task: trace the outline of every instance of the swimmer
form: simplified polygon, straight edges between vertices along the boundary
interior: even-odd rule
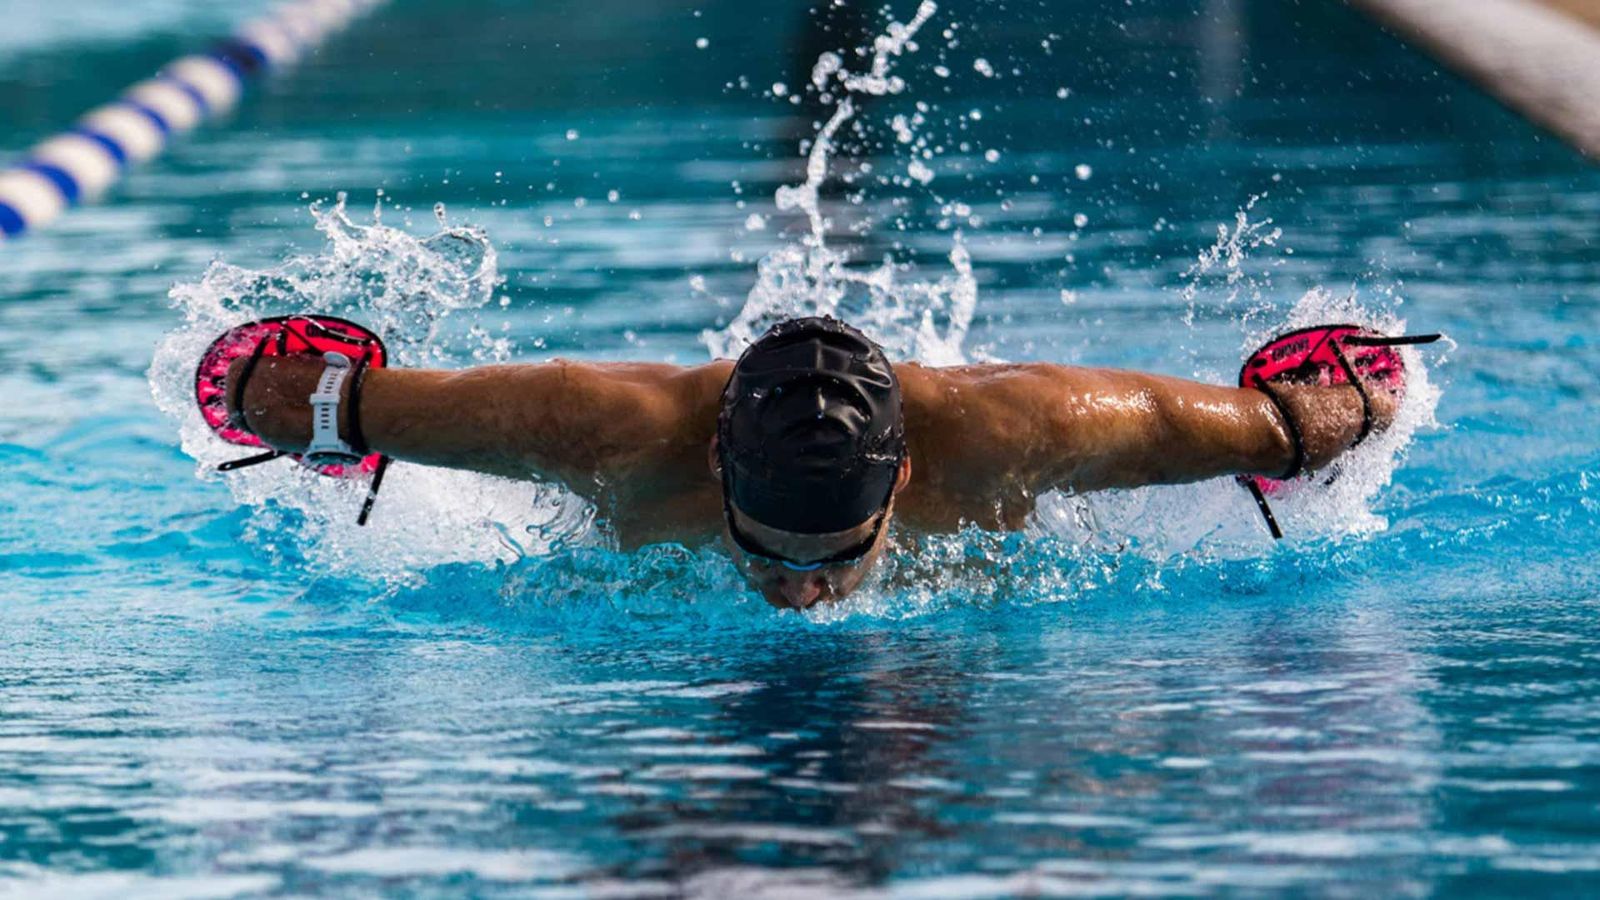
[[[891,529],[948,533],[969,525],[994,530],[1021,529],[1042,493],[1057,489],[1076,492],[1190,482],[1226,475],[1286,476],[1322,468],[1363,437],[1392,423],[1397,401],[1392,391],[1362,389],[1362,381],[1330,386],[1276,382],[1258,389],[1225,387],[1137,372],[1034,363],[934,367],[891,363],[863,333],[832,318],[812,316],[777,324],[735,360],[690,367],[651,363],[588,363],[563,360],[452,371],[375,368],[354,379],[329,376],[331,364],[313,356],[240,357],[227,371],[229,419],[280,452],[304,453],[311,442],[418,463],[521,479],[555,480],[593,503],[622,546],[722,541],[751,586],[776,607],[801,609],[847,596],[864,582],[889,542]],[[327,394],[319,406],[325,425],[313,428],[313,391]]]

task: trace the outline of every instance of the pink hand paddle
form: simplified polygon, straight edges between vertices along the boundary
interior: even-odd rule
[[[1371,429],[1370,402],[1366,390],[1375,385],[1400,398],[1405,392],[1405,366],[1396,346],[1432,343],[1440,339],[1440,334],[1389,337],[1350,323],[1302,328],[1279,335],[1249,356],[1240,371],[1239,386],[1261,390],[1279,402],[1268,386],[1273,383],[1324,385],[1353,384],[1362,397],[1364,422],[1355,444],[1365,439]],[[1283,536],[1265,497],[1279,494],[1298,470],[1278,479],[1257,475],[1242,475],[1237,478],[1255,499],[1275,540]],[[1300,469],[1299,434],[1291,433],[1298,453],[1294,469]],[[1285,413],[1285,419],[1294,433],[1294,421]]]
[[[377,334],[353,322],[330,316],[297,315],[262,319],[232,328],[212,342],[202,356],[195,372],[195,398],[203,418],[215,434],[228,443],[251,448],[266,448],[264,442],[228,413],[229,392],[242,397],[243,388],[260,357],[273,356],[321,358],[324,353],[337,352],[347,356],[357,368],[383,368],[387,360],[387,351]],[[371,473],[372,482],[357,522],[365,525],[389,460],[383,454],[368,454],[356,462],[309,463],[298,454],[269,449],[261,454],[221,464],[218,470],[229,471],[286,456],[325,476],[350,479]],[[227,384],[228,369],[240,358],[247,358],[237,385]],[[352,390],[352,415],[357,394]]]

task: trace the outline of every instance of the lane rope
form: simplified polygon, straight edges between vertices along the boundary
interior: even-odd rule
[[[183,57],[164,66],[155,76],[131,86],[116,99],[83,115],[70,130],[42,141],[24,154],[20,162],[0,170],[0,243],[46,224],[77,204],[96,201],[131,167],[157,156],[170,141],[236,106],[250,80],[269,71],[280,71],[386,0],[296,0],[244,25],[207,52]]]

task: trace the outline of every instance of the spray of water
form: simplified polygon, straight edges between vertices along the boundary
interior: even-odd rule
[[[848,254],[828,244],[830,222],[820,195],[837,151],[839,130],[857,114],[856,97],[879,97],[904,93],[907,83],[891,72],[895,58],[916,48],[915,35],[938,10],[933,0],[923,0],[910,22],[891,22],[873,43],[869,68],[864,72],[852,72],[838,53],[822,53],[812,71],[811,88],[833,111],[809,144],[803,183],[779,187],[774,198],[778,210],[803,214],[809,227],[800,241],[780,247],[759,262],[756,281],[739,313],[725,329],[704,332],[703,341],[714,356],[733,357],[777,321],[803,315],[832,315],[847,319],[879,342],[893,357],[946,366],[967,361],[963,346],[978,299],[970,255],[957,231],[949,256],[952,272],[933,281],[902,277],[906,268],[888,259],[869,269],[854,268]],[[908,134],[911,126],[900,116],[896,130]]]
[[[341,316],[365,323],[384,336],[396,366],[454,366],[505,361],[512,354],[509,339],[494,336],[480,319],[500,284],[494,248],[476,228],[447,225],[439,209],[440,231],[421,238],[382,224],[358,225],[348,216],[342,196],[331,208],[312,207],[315,224],[326,240],[323,250],[259,271],[215,261],[197,281],[176,285],[169,294],[185,321],[159,345],[148,376],[157,405],[179,423],[182,447],[197,460],[201,477],[216,478],[215,465],[250,453],[217,440],[200,417],[193,398],[194,365],[209,342],[224,330],[261,317],[306,312]],[[556,487],[399,463],[392,468],[368,528],[350,526],[365,485],[324,478],[285,460],[236,471],[224,479],[238,501],[261,510],[251,526],[258,544],[270,552],[302,556],[319,566],[389,578],[409,578],[427,567],[449,562],[507,560],[550,550],[587,534],[592,510]]]

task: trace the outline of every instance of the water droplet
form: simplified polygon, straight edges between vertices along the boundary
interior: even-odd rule
[[[1087,181],[1092,177],[1093,173],[1092,167],[1086,164],[1079,164],[1074,167],[1074,172],[1077,178],[1081,181]]]

